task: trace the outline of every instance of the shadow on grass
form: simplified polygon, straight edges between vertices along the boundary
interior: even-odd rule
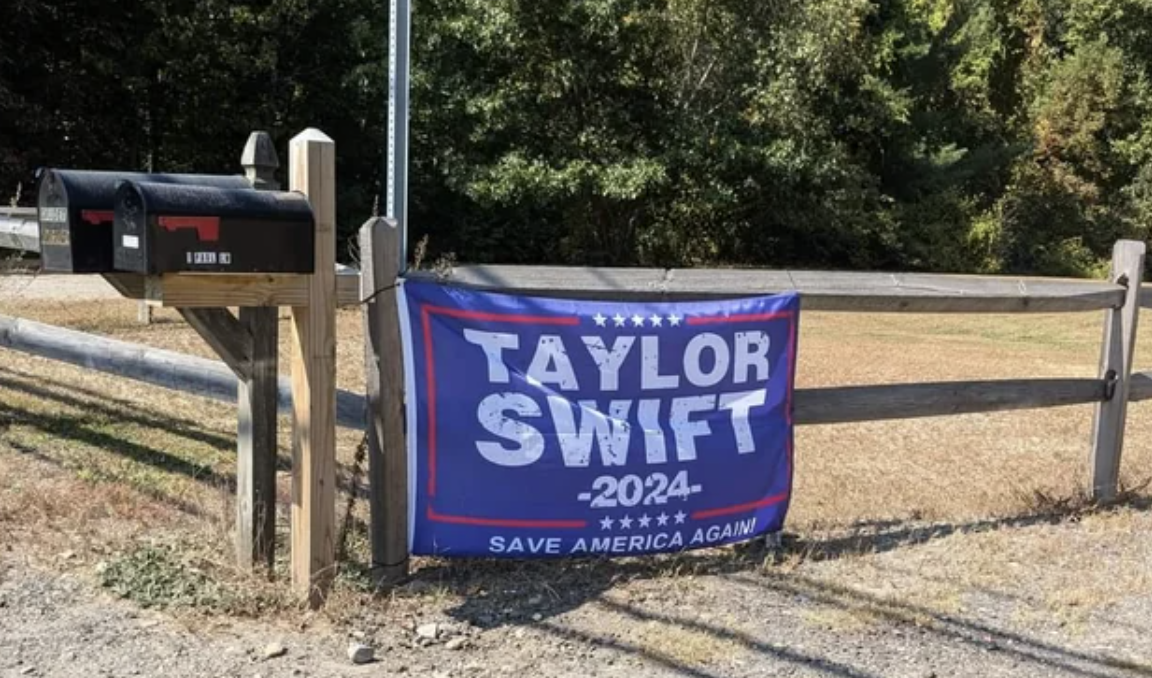
[[[82,387],[43,377],[31,375],[6,367],[0,367],[0,388],[41,400],[66,406],[74,412],[59,411],[48,413],[18,407],[9,402],[0,402],[0,420],[6,429],[13,424],[25,425],[53,438],[80,443],[106,451],[166,473],[182,476],[209,486],[235,492],[235,475],[218,473],[208,465],[196,463],[159,449],[100,430],[103,425],[125,423],[158,430],[206,445],[217,451],[231,449],[235,442],[222,436],[194,428],[194,422],[146,411],[137,404],[115,399]],[[147,496],[167,503],[188,514],[200,516],[206,515],[199,506],[168,493],[155,484],[127,481],[127,485]],[[100,474],[101,470],[68,463],[55,455],[27,444],[9,439],[8,444],[21,453],[61,468]]]
[[[651,610],[605,597],[604,593],[626,582],[692,575],[721,577],[729,584],[748,588],[750,599],[766,601],[765,610],[782,605],[797,606],[820,605],[848,611],[860,611],[891,626],[913,627],[924,635],[917,643],[994,652],[1014,663],[1033,667],[1036,673],[1101,678],[1152,675],[1152,668],[1106,654],[1080,651],[979,620],[945,612],[894,597],[876,595],[773,567],[779,559],[829,560],[853,555],[894,551],[953,535],[1063,522],[1091,513],[1110,510],[1115,506],[1092,508],[1071,502],[1061,508],[1014,516],[961,523],[920,526],[885,521],[855,526],[859,534],[808,540],[786,537],[782,551],[766,551],[761,544],[651,557],[615,560],[593,559],[552,561],[434,560],[414,574],[408,589],[437,588],[464,599],[448,614],[482,628],[527,624],[535,613],[548,617],[537,626],[566,640],[613,649],[695,678],[720,678],[704,666],[688,665],[667,654],[616,638],[571,628],[554,618],[589,603],[641,622],[655,622],[741,646],[751,654],[823,675],[850,678],[873,678],[874,667],[846,663],[845,655],[821,656],[685,615]],[[1152,496],[1130,493],[1119,505],[1144,511],[1152,507]],[[533,597],[546,601],[542,606],[528,603]]]
[[[228,487],[235,490],[234,476],[217,473],[209,465],[196,463],[155,448],[128,440],[93,428],[91,418],[81,414],[42,414],[0,402],[0,411],[10,424],[20,424],[34,428],[44,434],[61,439],[74,441],[114,453],[139,463],[148,465],[160,470],[210,484],[215,487]]]
[[[172,497],[155,487],[145,487],[133,486],[135,490],[149,497],[166,503],[187,514],[199,517],[208,517],[208,513],[198,505],[176,497]],[[32,458],[39,462],[61,470],[73,472],[77,469],[66,464],[58,458],[45,454],[38,449],[20,441],[10,440],[5,440],[5,444],[19,453]],[[0,418],[5,418],[5,408],[0,405]]]
[[[96,391],[0,366],[0,391],[6,390],[50,403],[66,406],[73,412],[39,412],[0,401],[0,436],[11,423],[25,424],[49,436],[83,443],[152,467],[160,471],[181,476],[235,494],[237,481],[234,472],[220,473],[210,466],[185,459],[154,447],[99,430],[101,426],[127,424],[163,432],[209,446],[213,451],[235,454],[237,439],[197,428],[202,425],[192,420],[166,414],[142,406],[137,403],[111,397]],[[367,500],[368,492],[362,478],[357,479],[348,465],[337,464],[337,487],[344,495]],[[167,501],[188,513],[201,514],[186,502],[166,496],[159,489],[132,485],[154,498]],[[289,471],[292,467],[291,456],[277,454],[276,471]],[[50,455],[38,452],[36,457],[49,461]],[[28,453],[28,446],[24,445],[23,453]]]
[[[235,438],[198,429],[200,423],[187,419],[151,412],[141,408],[140,404],[127,401],[75,385],[1,366],[0,375],[0,388],[8,389],[41,399],[54,401],[74,408],[98,413],[109,418],[157,429],[225,451],[235,447]],[[67,393],[47,388],[43,385],[67,391]]]
[[[222,452],[235,452],[237,443],[236,437],[203,430],[201,422],[146,408],[139,403],[112,397],[100,392],[38,375],[0,366],[0,389],[8,389],[43,400],[52,401],[78,409],[97,413],[108,419],[163,431],[190,440],[208,445]],[[277,453],[276,471],[291,471],[292,460],[289,454]],[[354,489],[358,498],[367,498],[367,489],[342,480],[339,487],[346,493]],[[338,471],[346,473],[348,469],[338,464]],[[152,388],[164,392],[160,387],[142,386],[142,388]],[[63,389],[69,393],[64,393],[53,389]]]

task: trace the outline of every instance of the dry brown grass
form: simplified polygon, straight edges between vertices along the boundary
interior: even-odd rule
[[[1045,410],[798,428],[796,445],[797,469],[793,524],[842,524],[865,520],[903,519],[960,520],[1034,510],[1037,493],[1051,497],[1073,497],[1085,484],[1091,410],[1089,406]],[[1102,319],[1098,313],[1060,316],[860,316],[812,313],[803,317],[798,382],[801,386],[1024,377],[1095,376]],[[1123,479],[1128,486],[1136,486],[1152,475],[1149,405],[1144,403],[1130,407]],[[1152,330],[1144,325],[1140,343],[1152,342]]]
[[[1073,622],[1149,588],[1146,568],[1152,519],[1136,507],[1086,515],[1074,510],[1085,479],[1091,407],[1050,410],[802,428],[797,431],[796,491],[788,528],[803,535],[806,545],[775,573],[803,591],[831,595],[832,601],[809,612],[806,624],[850,630],[895,617],[919,625],[966,612],[974,594],[1015,600],[1019,619],[1063,617]],[[235,418],[231,407],[5,351],[0,378],[0,474],[0,540],[45,545],[45,552],[107,553],[175,532],[224,573],[228,559]],[[1095,374],[1102,317],[1098,314],[1047,316],[873,316],[809,313],[802,318],[799,386]],[[152,327],[138,325],[134,303],[121,301],[75,303],[9,300],[0,303],[0,312],[209,357],[211,352],[172,310],[160,310]],[[399,615],[417,605],[440,608],[458,604],[470,593],[451,582],[427,587],[412,600],[404,592],[382,601],[364,596],[365,582],[353,568],[342,574],[339,596],[344,612],[365,605],[393,604]],[[1132,488],[1152,477],[1152,403],[1130,407],[1123,479]],[[340,387],[362,391],[361,327],[357,311],[340,312],[338,364]],[[725,650],[714,639],[702,644],[687,629],[659,651],[696,665]],[[672,560],[655,566],[654,586],[673,581],[678,595],[694,596],[700,587],[692,561]],[[337,446],[342,475],[348,475],[359,433],[341,430]],[[1076,518],[1074,528],[1031,518],[1039,513]],[[286,530],[287,476],[280,474],[281,530]],[[663,634],[642,626],[633,641],[649,645]],[[361,529],[352,535],[351,552],[362,557],[366,547]],[[289,457],[287,420],[281,420],[281,457]],[[1152,346],[1152,324],[1145,322],[1139,343]],[[282,320],[282,356],[287,352],[287,322]],[[893,551],[891,542],[925,545]],[[363,522],[366,507],[358,502],[355,517]],[[1110,564],[1094,571],[1091,562]]]
[[[713,634],[678,624],[655,621],[647,621],[635,627],[633,631],[633,642],[638,649],[646,654],[665,658],[678,665],[686,667],[705,667],[729,659],[739,651],[738,644],[728,639],[720,638]]]

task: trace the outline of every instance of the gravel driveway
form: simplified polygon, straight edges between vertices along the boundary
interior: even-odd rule
[[[70,574],[55,574],[23,562],[10,553],[0,563],[0,677],[55,676],[66,678],[101,676],[427,676],[433,678],[507,676],[571,678],[659,678],[688,675],[695,678],[842,677],[850,678],[1039,677],[1095,678],[1152,675],[1148,664],[1119,658],[1150,655],[1145,598],[1137,606],[1074,630],[1043,621],[1027,633],[1011,630],[1018,612],[1000,596],[972,594],[955,615],[919,610],[912,604],[876,599],[875,616],[863,624],[828,615],[829,608],[849,609],[867,596],[802,576],[746,570],[674,580],[639,578],[616,586],[593,582],[592,590],[576,591],[560,585],[548,596],[531,595],[506,576],[508,589],[482,592],[449,609],[437,597],[388,603],[354,613],[349,627],[339,628],[303,612],[290,620],[256,622],[197,617],[172,617],[111,599],[92,586],[80,565]],[[378,661],[356,667],[347,658],[347,646],[357,638],[375,647]],[[269,644],[282,645],[283,656],[265,657]],[[426,592],[436,588],[423,578],[412,585]]]

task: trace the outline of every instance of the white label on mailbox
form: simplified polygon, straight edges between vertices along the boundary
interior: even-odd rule
[[[40,220],[43,221],[57,223],[68,223],[68,215],[67,208],[61,207],[42,207],[40,210]]]
[[[122,244],[124,248],[139,249],[139,237],[130,235],[122,235]]]
[[[230,265],[232,262],[231,252],[221,252],[219,255],[219,263],[222,265]]]
[[[193,254],[194,264],[198,264],[213,265],[217,263],[217,256],[215,252],[195,252]]]

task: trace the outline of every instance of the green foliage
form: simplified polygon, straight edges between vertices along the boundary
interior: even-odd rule
[[[1097,275],[1116,238],[1147,238],[1152,213],[1152,0],[419,0],[415,1],[411,177],[411,243],[428,236],[432,257],[453,251],[461,260],[667,266],[709,263]],[[10,192],[37,164],[236,172],[236,155],[250,129],[269,129],[283,150],[290,135],[309,125],[323,129],[338,141],[341,227],[346,236],[371,212],[382,187],[387,12],[369,0],[151,0],[93,5],[61,0],[17,2],[0,34],[0,192]]]
[[[100,571],[101,584],[123,597],[132,599],[143,607],[194,607],[219,608],[223,601],[223,589],[202,572],[183,564],[172,549],[152,546],[144,546],[120,557]]]
[[[243,615],[255,615],[270,609],[278,609],[286,605],[282,593],[265,583],[233,578],[225,580],[229,573],[218,570],[208,563],[193,563],[185,556],[189,551],[188,545],[140,544],[100,568],[99,577],[102,585],[121,597],[129,599],[145,608],[170,609],[185,609]]]
[[[369,215],[380,183],[382,139],[381,63],[386,45],[377,5],[367,0],[143,0],[125,3],[85,3],[72,0],[27,0],[5,9],[0,31],[0,192],[9,193],[18,181],[31,186],[33,171],[41,166],[160,171],[239,172],[239,154],[250,131],[261,128],[272,133],[285,162],[288,138],[308,126],[317,126],[344,143],[340,145],[341,216],[347,227]]]

